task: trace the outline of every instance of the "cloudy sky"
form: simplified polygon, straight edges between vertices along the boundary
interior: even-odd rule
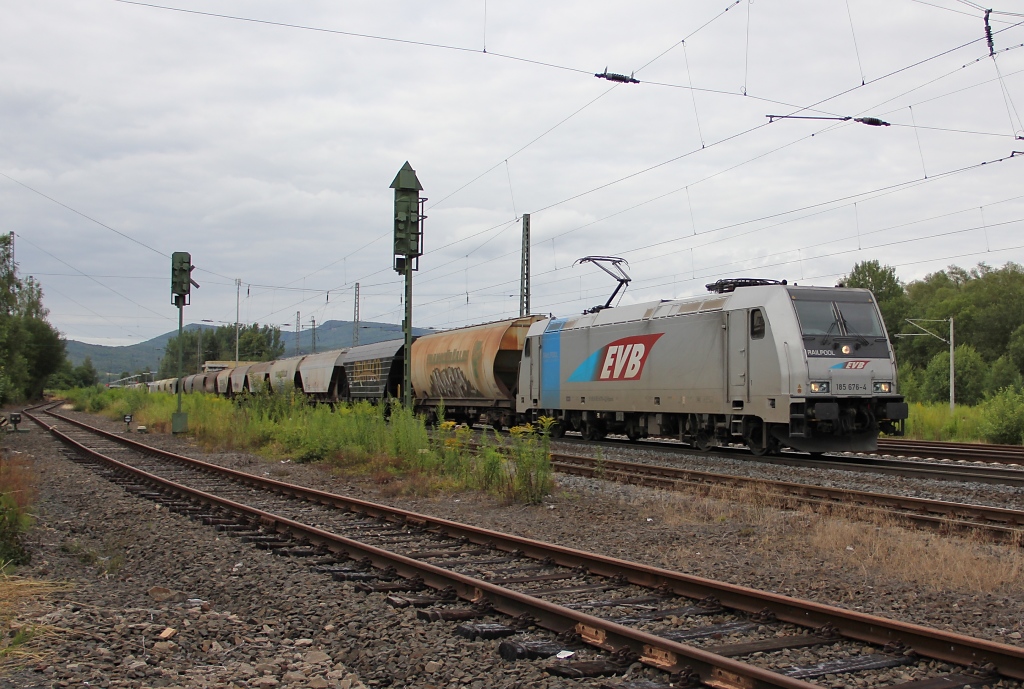
[[[627,303],[700,294],[708,281],[739,275],[832,285],[858,261],[879,259],[908,281],[953,264],[1024,262],[1024,152],[1024,69],[1024,3],[1003,0],[990,15],[995,59],[988,54],[983,10],[966,0],[640,0],[636,2],[504,0],[366,1],[173,0],[162,6],[106,0],[10,0],[0,30],[0,232],[14,232],[19,271],[41,281],[51,321],[70,339],[108,345],[138,343],[178,326],[169,291],[170,252],[191,251],[198,283],[185,322],[234,323],[239,278],[241,321],[283,325],[352,318],[354,283],[361,283],[361,319],[400,323],[402,283],[392,267],[392,179],[408,159],[428,196],[424,254],[415,281],[415,325],[446,328],[517,315],[522,213],[532,214],[533,312],[567,315],[605,301],[615,283],[592,265],[572,265],[585,255],[616,255],[629,261]],[[789,119],[770,121],[766,115],[880,118],[892,126],[871,126],[851,120]],[[593,76],[606,70],[638,78],[640,83],[618,83]]]

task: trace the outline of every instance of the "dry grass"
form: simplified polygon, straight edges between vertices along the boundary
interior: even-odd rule
[[[10,495],[19,510],[23,512],[36,501],[37,494],[34,470],[30,461],[17,454],[11,454],[4,452],[0,457],[0,493]]]
[[[3,576],[0,580],[0,623],[6,632],[0,639],[0,671],[8,671],[46,659],[53,638],[59,633],[58,629],[47,625],[26,623],[20,620],[37,618],[50,607],[44,600],[53,594],[70,590],[70,584],[58,582],[46,582],[11,576]]]
[[[744,542],[742,547],[754,550],[775,568],[783,568],[793,575],[805,576],[807,563],[815,560],[837,571],[856,572],[865,578],[894,579],[935,591],[955,590],[976,593],[1024,593],[1024,554],[1018,544],[998,545],[986,541],[983,534],[942,535],[906,527],[898,517],[875,510],[853,506],[834,505],[815,508],[760,489],[713,487],[682,493],[664,493],[638,501],[667,526],[726,525]],[[682,565],[693,558],[689,549],[681,549],[670,558]]]
[[[865,576],[880,573],[934,590],[959,590],[987,593],[1018,593],[1024,590],[1024,558],[1019,547],[995,545],[985,541],[983,536],[977,533],[958,536],[941,535],[902,528],[894,524],[876,524],[854,521],[837,516],[816,516],[806,534],[808,543],[822,555],[841,563],[844,569],[859,572]]]

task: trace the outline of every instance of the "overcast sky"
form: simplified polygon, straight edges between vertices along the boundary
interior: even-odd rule
[[[982,10],[963,0],[550,1],[504,0],[369,1],[167,0],[169,9],[107,0],[10,0],[0,27],[0,232],[14,232],[20,273],[40,280],[52,323],[69,339],[112,345],[137,343],[178,327],[169,292],[170,253],[191,251],[197,282],[185,322],[235,323],[237,278],[241,280],[241,322],[283,325],[353,318],[353,283],[361,283],[361,320],[400,323],[402,282],[392,268],[392,179],[408,159],[428,196],[424,254],[414,281],[415,326],[447,328],[517,315],[522,213],[532,214],[533,312],[569,315],[604,301],[616,284],[592,265],[572,266],[583,255],[621,255],[633,280],[623,303],[695,295],[721,276],[755,276],[831,286],[858,261],[878,259],[908,282],[952,264],[1024,262],[1024,153],[1024,86],[1024,3],[1003,0],[991,15],[995,60],[989,56]],[[768,119],[769,115],[881,118],[892,126],[870,126],[850,120]],[[594,77],[605,69],[639,79],[628,85]]]

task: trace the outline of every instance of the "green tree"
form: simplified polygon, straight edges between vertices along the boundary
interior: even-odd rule
[[[1011,334],[1007,343],[1006,354],[1010,360],[1016,367],[1019,372],[1024,373],[1024,324],[1020,324]]]
[[[24,353],[28,378],[24,390],[25,397],[29,399],[41,399],[46,382],[50,375],[59,370],[65,358],[65,343],[59,332],[42,318],[23,318],[23,329],[31,344]]]
[[[908,365],[898,367],[898,392],[903,395],[910,402],[917,402],[924,401],[922,386],[923,371]]]
[[[204,328],[202,336],[202,352],[199,351],[199,334],[197,329],[186,330],[182,333],[181,340],[183,348],[183,375],[188,375],[199,371],[203,362],[213,360],[235,360],[235,326],[229,325],[211,329]],[[272,326],[261,326],[257,324],[240,326],[239,341],[239,359],[243,361],[267,361],[279,358],[283,355],[284,349],[279,328]],[[177,376],[178,364],[178,345],[179,339],[176,335],[169,340],[157,374],[159,378],[170,378]]]
[[[960,345],[955,348],[955,400],[958,404],[975,405],[983,401],[988,375],[988,366],[978,352],[971,345]],[[949,355],[948,350],[936,354],[931,360],[924,372],[922,387],[924,401],[938,402],[949,401]]]
[[[86,356],[82,364],[74,369],[74,374],[76,383],[75,387],[90,387],[99,383],[99,374],[92,362],[90,357]]]
[[[991,396],[1003,389],[1010,388],[1019,391],[1024,387],[1024,377],[1008,355],[1003,355],[991,364],[988,374],[986,386],[986,395]]]
[[[13,243],[12,234],[0,235],[0,403],[35,398],[41,395],[45,380],[60,368],[65,356],[65,343],[59,333],[46,320],[48,313],[42,302],[43,294],[40,286],[30,275],[26,280],[19,279],[17,265],[13,259]]]

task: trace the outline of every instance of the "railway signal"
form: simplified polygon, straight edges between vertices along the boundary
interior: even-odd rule
[[[418,269],[418,258],[423,252],[423,222],[426,217],[422,212],[426,197],[420,197],[419,193],[423,188],[410,164],[407,160],[398,173],[390,187],[395,190],[394,213],[394,270],[405,276],[405,317],[403,321],[403,329],[405,340],[405,350],[403,380],[401,395],[405,407],[412,408],[411,366],[412,340],[412,272]]]
[[[200,285],[190,276],[195,267],[191,263],[191,257],[189,252],[173,252],[171,259],[171,282],[172,302],[179,310],[178,337],[178,356],[177,411],[172,414],[172,433],[183,433],[187,431],[187,414],[181,412],[182,402],[181,380],[183,373],[183,355],[184,345],[182,337],[183,333],[183,307],[189,303],[189,295],[193,284],[197,289]]]

